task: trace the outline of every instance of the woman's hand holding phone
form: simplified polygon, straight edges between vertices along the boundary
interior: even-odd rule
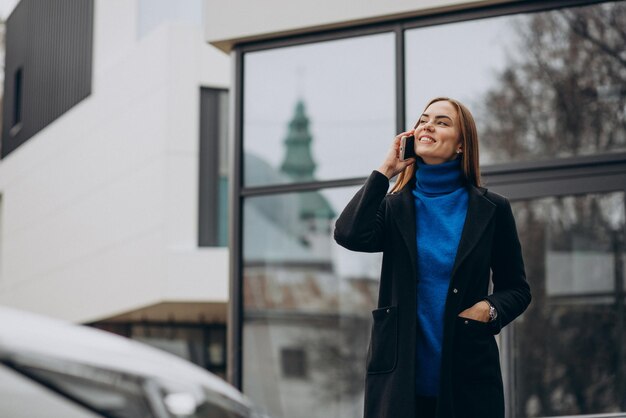
[[[390,179],[392,178],[401,172],[407,167],[415,162],[415,158],[409,158],[401,161],[401,147],[402,137],[407,136],[413,136],[415,130],[410,130],[397,135],[394,139],[382,164],[378,170],[380,172]]]

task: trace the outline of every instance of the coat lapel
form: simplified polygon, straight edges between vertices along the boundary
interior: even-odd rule
[[[468,187],[468,209],[457,252],[451,275],[453,278],[460,265],[477,244],[495,212],[496,206],[484,196],[485,190],[472,186]]]
[[[406,187],[393,199],[392,212],[392,216],[408,249],[413,269],[414,277],[417,277],[417,253],[416,230],[416,219],[414,198],[410,187]]]

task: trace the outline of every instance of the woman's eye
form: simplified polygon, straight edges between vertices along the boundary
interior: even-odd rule
[[[449,125],[445,122],[441,121],[440,120],[439,125],[447,126]]]
[[[425,120],[421,120],[417,123],[421,125],[422,124],[426,123],[426,121]]]

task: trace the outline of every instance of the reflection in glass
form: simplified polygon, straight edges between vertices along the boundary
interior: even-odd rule
[[[550,198],[516,202],[513,206],[524,251],[527,274],[533,293],[533,300],[529,308],[519,320],[514,323],[514,347],[513,352],[516,402],[514,417],[535,417],[620,412],[626,411],[626,344],[624,274],[625,245],[624,240],[624,192]]]
[[[332,238],[332,227],[339,212],[355,192],[355,187],[248,198],[244,200],[243,277],[244,313],[243,336],[243,391],[273,417],[339,418],[362,417],[365,359],[370,330],[371,310],[376,307],[381,255],[352,253],[336,245]]]
[[[560,9],[554,11],[502,17],[411,30],[406,33],[407,79],[407,124],[412,126],[429,98],[443,95],[456,98],[467,104],[475,116],[481,141],[481,160],[482,164],[534,160],[611,152],[626,151],[626,80],[623,29],[626,25],[626,2],[610,2],[590,6]]]
[[[243,108],[244,185],[250,186],[366,176],[379,164],[395,134],[395,102],[394,35],[390,33],[373,35],[248,53],[244,54],[244,103]],[[266,164],[274,170],[274,176],[262,177],[256,175],[258,164]]]

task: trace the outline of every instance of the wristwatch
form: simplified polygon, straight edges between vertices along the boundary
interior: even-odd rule
[[[490,322],[494,321],[497,317],[498,314],[496,308],[492,305],[490,301],[486,299],[483,300],[488,303],[489,307],[489,320]]]

